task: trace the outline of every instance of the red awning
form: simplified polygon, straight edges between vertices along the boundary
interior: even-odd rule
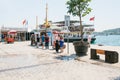
[[[15,30],[11,30],[7,32],[9,33],[7,34],[14,34],[18,32]]]

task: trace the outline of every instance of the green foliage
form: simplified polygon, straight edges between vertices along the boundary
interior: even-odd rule
[[[89,6],[89,2],[91,2],[91,0],[69,0],[68,2],[67,0],[66,6],[67,4],[68,12],[68,13],[72,14],[74,16],[79,16],[83,17],[90,13],[92,9],[87,6]]]
[[[79,16],[80,22],[80,26],[81,36],[81,40],[83,40],[83,33],[84,35],[83,30],[82,21],[82,17],[83,17],[90,13],[92,9],[90,8],[89,7],[89,3],[92,1],[90,0],[68,0],[66,4],[68,9],[68,13],[72,14],[74,16]]]

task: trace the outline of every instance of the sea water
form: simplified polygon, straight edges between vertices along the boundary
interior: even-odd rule
[[[102,35],[104,36],[99,35],[101,36],[96,36],[96,38],[95,43],[92,44],[98,44],[110,46],[120,46],[120,35]]]

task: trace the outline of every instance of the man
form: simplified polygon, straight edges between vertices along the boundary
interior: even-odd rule
[[[33,33],[31,36],[31,47],[35,42],[35,35]]]
[[[36,34],[37,36],[36,35],[37,39],[37,48],[39,48],[40,41],[40,37],[39,34]]]
[[[46,33],[45,38],[45,45],[46,49],[49,49],[49,37]]]
[[[45,43],[45,38],[44,34],[42,34],[41,39],[42,45],[42,49],[44,49]]]

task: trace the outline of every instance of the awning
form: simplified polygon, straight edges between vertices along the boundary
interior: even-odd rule
[[[11,30],[7,32],[9,33],[7,34],[14,34],[18,32],[15,30]]]

